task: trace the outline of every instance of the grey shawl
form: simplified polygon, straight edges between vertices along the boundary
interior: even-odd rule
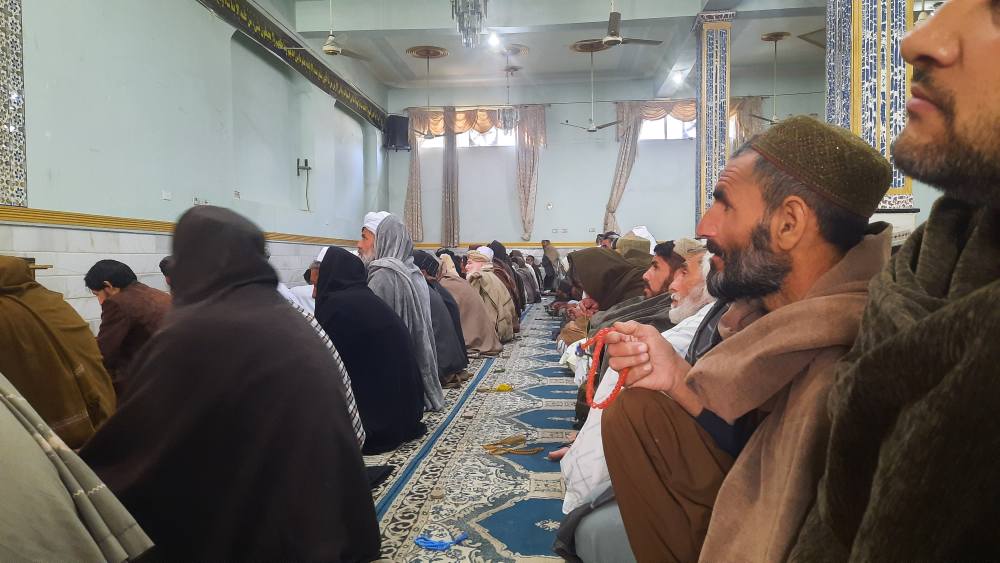
[[[0,464],[0,499],[0,560],[69,561],[101,561],[120,562],[135,559],[154,545],[122,504],[89,467],[55,434],[7,379],[0,375],[0,446],[4,459]]]
[[[372,291],[392,308],[408,328],[412,338],[414,350],[423,380],[425,407],[431,410],[440,410],[444,405],[443,392],[438,373],[438,362],[430,306],[429,288],[419,269],[415,265],[411,256],[413,248],[412,241],[400,219],[394,215],[389,215],[379,226],[376,233],[375,258],[368,266],[368,284]]]

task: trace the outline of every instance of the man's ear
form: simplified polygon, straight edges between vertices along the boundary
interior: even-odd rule
[[[811,212],[803,199],[795,194],[785,198],[776,210],[772,213],[771,222],[772,239],[778,249],[785,252],[789,252],[799,244],[805,235],[810,221]]]
[[[111,283],[107,281],[104,281],[103,284],[103,289],[107,289],[108,290],[113,289],[113,287]]]

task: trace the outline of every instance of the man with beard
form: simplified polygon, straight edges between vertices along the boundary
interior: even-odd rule
[[[856,344],[841,365],[829,405],[831,428],[826,465],[815,502],[789,559],[796,561],[951,561],[1000,559],[1000,536],[996,529],[999,488],[995,485],[1000,447],[995,408],[1000,400],[998,333],[1000,329],[1000,99],[1000,4],[995,0],[950,0],[902,41],[902,55],[914,66],[912,97],[907,104],[908,122],[892,148],[895,162],[903,171],[944,191],[926,222],[917,229],[870,286],[871,297]]]
[[[651,327],[632,322],[618,324],[608,337],[611,368],[628,371],[624,382],[627,387],[603,415],[603,439],[610,475],[633,553],[639,561],[768,561],[785,559],[811,505],[826,451],[825,407],[836,364],[856,339],[867,296],[867,284],[888,259],[892,231],[886,223],[867,225],[891,181],[891,168],[880,154],[851,132],[803,116],[784,120],[747,143],[730,161],[717,182],[714,202],[697,227],[713,255],[707,288],[714,296],[733,302],[719,319],[711,341],[717,342],[706,354],[692,348],[685,359]]]
[[[670,327],[662,333],[662,337],[672,345],[680,355],[685,355],[694,334],[715,300],[707,291],[706,280],[709,255],[703,245],[691,239],[680,239],[674,243],[662,243],[658,246],[670,245],[676,252],[684,253],[686,260],[680,260],[667,292],[663,294],[666,299],[660,306],[665,316],[669,316]],[[601,409],[592,409],[584,401],[589,414],[583,427],[561,463],[566,492],[563,510],[567,514],[597,497],[600,493],[611,486],[601,440]],[[594,394],[595,401],[602,401],[610,394],[620,374],[613,370],[609,370],[601,380]],[[642,318],[627,319],[647,322]],[[561,530],[560,537],[569,532]]]
[[[703,245],[691,239],[683,239],[656,244],[651,261],[648,252],[648,243],[644,238],[630,236],[619,239],[619,251],[623,251],[622,246],[630,237],[642,243],[639,247],[631,250],[628,257],[638,263],[638,259],[651,264],[641,277],[644,284],[643,294],[623,301],[606,310],[595,313],[590,319],[587,337],[593,337],[597,331],[610,326],[617,322],[635,321],[653,326],[662,332],[672,328],[676,322],[672,320],[671,313],[672,296],[669,290],[676,272],[686,264],[685,260],[694,254],[702,256],[706,250]],[[579,428],[585,423],[591,410],[586,400],[586,385],[581,385],[577,395],[575,427]],[[607,368],[608,359],[605,355],[598,370],[598,384]],[[563,450],[557,450],[548,457],[554,460],[561,459]],[[588,364],[582,361],[576,369],[585,370]],[[577,371],[579,382],[582,371]]]
[[[368,284],[374,293],[390,306],[406,325],[411,335],[413,347],[420,369],[424,387],[425,407],[429,410],[440,410],[445,405],[442,384],[440,380],[436,344],[431,318],[430,290],[421,272],[415,265],[412,257],[413,243],[401,221],[397,216],[384,212],[372,212],[365,215],[362,231],[362,238],[358,244],[359,255],[367,269]]]

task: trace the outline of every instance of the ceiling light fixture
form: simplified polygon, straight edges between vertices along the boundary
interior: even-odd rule
[[[451,0],[453,18],[457,24],[457,28],[462,37],[462,42],[465,47],[474,48],[479,46],[482,35],[485,31],[485,24],[487,16],[487,8],[488,0]]]
[[[499,37],[494,31],[489,37],[488,42],[491,47],[495,48],[499,47],[501,43]]]
[[[673,82],[678,85],[682,84],[684,81],[684,76],[682,72],[678,71],[677,71],[673,73],[672,78]]]

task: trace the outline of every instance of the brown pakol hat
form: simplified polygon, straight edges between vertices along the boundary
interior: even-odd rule
[[[795,178],[836,205],[864,217],[871,217],[891,184],[892,170],[887,160],[863,140],[849,131],[806,116],[797,116],[781,121],[749,141],[750,147],[779,169]]]

